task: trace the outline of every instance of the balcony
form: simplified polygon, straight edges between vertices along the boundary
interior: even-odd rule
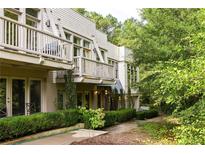
[[[114,69],[114,68],[112,65],[96,61],[83,57],[77,56],[79,57],[73,57],[74,61],[75,69],[74,67],[75,82],[93,83],[100,84],[113,84],[115,80]],[[57,81],[62,82],[64,81],[64,76],[65,72],[63,71],[58,71],[57,74]]]
[[[34,61],[30,61],[29,57],[38,57],[38,61],[39,61],[39,59],[49,60],[45,62],[48,64],[49,62],[54,64],[56,62],[60,64],[59,67],[64,68],[69,68],[65,66],[67,65],[69,61],[72,61],[71,48],[72,43],[68,41],[61,38],[55,36],[49,33],[41,31],[35,28],[19,23],[18,22],[5,17],[0,17],[0,45],[1,57],[2,59],[15,60],[15,61],[22,60],[22,58],[27,62],[35,62],[35,58]],[[21,55],[22,57],[18,59],[14,59]],[[10,58],[12,59],[7,59]]]

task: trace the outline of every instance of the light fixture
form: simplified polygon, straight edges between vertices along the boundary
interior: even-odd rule
[[[94,93],[96,96],[98,93],[97,89]]]

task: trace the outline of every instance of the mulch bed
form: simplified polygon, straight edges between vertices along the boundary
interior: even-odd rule
[[[145,142],[149,137],[148,135],[138,130],[132,130],[132,131],[120,133],[118,134],[106,134],[91,138],[78,142],[73,142],[72,145],[138,145],[145,144]]]

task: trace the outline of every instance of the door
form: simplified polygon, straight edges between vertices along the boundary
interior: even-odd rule
[[[29,110],[30,114],[31,114],[39,112],[41,112],[41,80],[30,80],[30,88],[29,86],[30,92],[30,102],[29,107],[30,105],[30,112]]]
[[[12,86],[11,90],[12,90],[11,94],[12,102],[12,116],[21,115],[25,115],[25,80],[23,79],[12,79]]]

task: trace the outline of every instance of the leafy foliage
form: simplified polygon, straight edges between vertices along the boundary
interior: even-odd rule
[[[76,85],[74,81],[73,72],[73,70],[67,70],[67,71],[64,77],[65,81],[65,95],[66,93],[65,108],[67,109],[72,108],[76,108],[77,106],[77,98],[76,89]]]
[[[95,110],[93,109],[88,109],[87,111],[86,107],[80,107],[79,114],[80,112],[83,116],[83,120],[85,125],[85,128],[90,128],[94,129],[101,128],[104,126],[105,121],[103,120],[105,115],[102,108],[99,108]]]
[[[205,99],[202,99],[191,107],[186,110],[179,113],[178,116],[179,116],[181,121],[181,125],[175,128],[174,132],[175,132],[176,137],[179,144],[205,144]]]

